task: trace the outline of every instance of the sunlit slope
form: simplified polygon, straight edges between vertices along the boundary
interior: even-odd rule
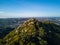
[[[26,21],[14,30],[10,32],[10,33],[5,36],[3,40],[4,40],[3,43],[5,45],[60,45],[60,26],[57,25],[51,22],[44,22],[46,21],[42,22],[41,22],[35,19],[32,18]]]

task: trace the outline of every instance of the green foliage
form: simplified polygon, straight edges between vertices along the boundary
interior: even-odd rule
[[[42,45],[47,45],[47,41],[43,40],[41,40],[40,43]]]
[[[0,45],[4,44],[2,43],[2,39],[0,39]]]
[[[43,37],[45,34],[45,32],[42,26],[41,28],[40,26],[39,31],[39,36]]]

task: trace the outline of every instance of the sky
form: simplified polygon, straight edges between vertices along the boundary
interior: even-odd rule
[[[0,18],[10,18],[23,17],[60,17],[60,0],[0,0]]]

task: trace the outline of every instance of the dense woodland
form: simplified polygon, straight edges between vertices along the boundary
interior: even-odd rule
[[[2,39],[0,39],[0,45],[60,45],[60,25],[57,25],[52,22],[48,22],[47,20],[47,22],[45,21],[41,22],[35,19],[32,18],[26,21],[22,24],[20,25],[8,34]]]

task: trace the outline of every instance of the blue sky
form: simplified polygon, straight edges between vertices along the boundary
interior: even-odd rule
[[[60,17],[60,1],[58,0],[0,0],[0,18],[13,18],[16,17],[14,18],[19,17]]]

